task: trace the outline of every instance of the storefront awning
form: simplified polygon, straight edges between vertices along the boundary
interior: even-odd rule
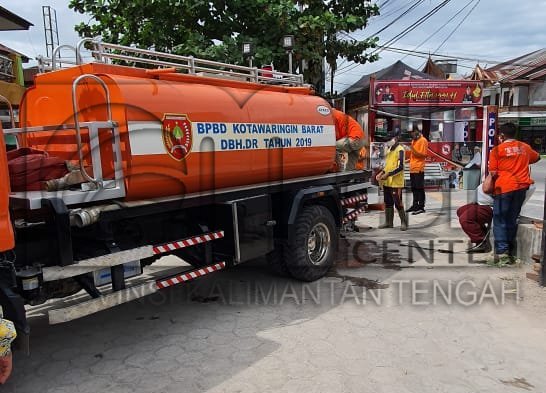
[[[500,118],[520,118],[524,117],[535,118],[546,118],[546,112],[540,111],[525,111],[521,112],[500,112],[499,115]]]

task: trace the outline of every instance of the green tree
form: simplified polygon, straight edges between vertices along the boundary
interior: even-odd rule
[[[306,0],[302,1],[288,0],[116,0],[71,0],[70,7],[75,11],[93,16],[89,23],[82,23],[75,27],[80,36],[102,36],[105,41],[141,47],[154,46],[156,50],[207,58],[231,63],[244,64],[240,48],[243,42],[253,41],[256,49],[255,57],[257,65],[273,63],[276,69],[288,70],[287,56],[281,44],[283,35],[292,34],[297,38],[294,50],[295,62],[301,66],[305,63],[304,77],[307,82],[319,87],[323,79],[322,64],[324,57],[333,72],[336,68],[336,62],[339,57],[362,64],[377,59],[365,51],[376,46],[377,37],[360,41],[344,39],[340,32],[351,32],[364,28],[369,18],[379,14],[378,6],[366,1],[342,0]]]

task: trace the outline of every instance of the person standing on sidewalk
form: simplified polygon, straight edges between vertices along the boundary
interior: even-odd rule
[[[408,223],[406,213],[403,206],[402,193],[404,186],[404,163],[405,149],[399,143],[400,131],[392,133],[392,138],[387,144],[388,149],[385,160],[385,167],[377,176],[377,180],[383,183],[385,209],[385,224],[380,225],[379,228],[393,228],[394,214],[394,207],[396,207],[401,221],[401,225],[400,229],[403,231],[407,230]]]
[[[412,206],[406,212],[413,212],[412,215],[415,215],[425,213],[425,196],[424,183],[425,160],[427,156],[428,146],[428,141],[417,129],[413,129],[411,133],[412,139],[410,151],[410,181],[413,198]]]
[[[364,132],[362,128],[355,119],[341,111],[332,108],[332,113],[334,118],[336,137],[336,143],[337,157],[339,157],[341,153],[347,153],[348,157],[345,169],[347,171],[354,170],[359,157],[359,153],[364,146]],[[336,161],[338,164],[338,168],[342,168],[338,158]]]
[[[491,150],[488,165],[489,171],[495,179],[493,214],[493,230],[495,241],[495,260],[503,264],[513,262],[516,250],[517,220],[526,196],[526,192],[534,182],[530,176],[529,165],[539,161],[541,156],[527,144],[516,140],[516,126],[512,123],[507,123],[500,126],[499,133],[499,144]]]

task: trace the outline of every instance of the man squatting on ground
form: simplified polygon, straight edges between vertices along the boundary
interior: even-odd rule
[[[489,171],[495,179],[493,214],[493,230],[495,241],[495,258],[500,262],[512,263],[516,250],[517,220],[526,196],[527,191],[534,182],[530,177],[529,165],[540,161],[540,155],[527,144],[516,140],[515,139],[517,129],[513,123],[507,123],[500,126],[499,131],[499,144],[491,150],[488,166]]]
[[[336,148],[338,153],[349,153],[348,156],[347,164],[345,168],[346,171],[354,170],[358,159],[359,159],[359,153],[364,144],[364,132],[362,128],[355,119],[341,111],[332,108],[332,111],[335,123],[336,141]],[[338,154],[336,161],[338,169],[342,167]]]
[[[385,168],[376,176],[377,180],[383,184],[385,211],[385,223],[379,226],[380,229],[385,228],[393,228],[394,214],[394,207],[396,207],[401,221],[401,225],[400,229],[403,231],[407,230],[408,223],[406,214],[403,206],[402,193],[404,186],[404,158],[405,156],[404,149],[399,143],[400,132],[396,131],[391,134],[392,138],[386,143],[389,148],[385,158]]]
[[[413,198],[412,206],[405,211],[414,213],[411,214],[414,215],[425,213],[425,182],[424,178],[425,164],[425,160],[427,156],[428,146],[428,140],[423,136],[419,130],[413,129],[411,133],[412,140],[410,150],[410,181]]]
[[[489,230],[493,215],[492,207],[494,201],[491,196],[483,192],[483,185],[481,184],[477,187],[475,203],[470,203],[462,206],[457,209],[457,214],[461,227],[474,245],[466,251],[469,253],[487,253],[491,251],[491,246],[489,240]]]
[[[474,245],[467,250],[467,253],[488,253],[492,251],[491,245],[489,239],[492,217],[493,219],[493,210],[494,198],[483,192],[483,186],[481,183],[477,188],[474,202],[464,205],[457,209],[457,214],[461,227]],[[525,204],[533,194],[535,190],[535,186],[531,185],[526,193],[525,199],[523,204]]]

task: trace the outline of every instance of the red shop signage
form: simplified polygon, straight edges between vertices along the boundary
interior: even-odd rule
[[[381,106],[478,106],[482,105],[483,95],[483,87],[482,83],[474,81],[464,81],[424,80],[418,81],[398,80],[386,81],[377,80],[372,87],[373,91],[373,104]]]

